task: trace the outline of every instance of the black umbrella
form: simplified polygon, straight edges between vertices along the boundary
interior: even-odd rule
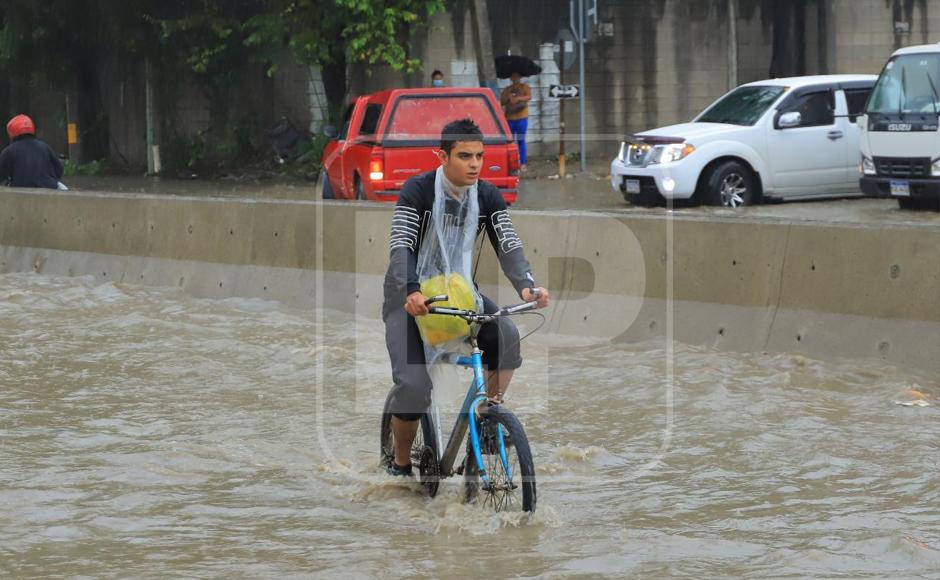
[[[523,77],[527,77],[537,75],[541,72],[541,67],[530,58],[520,55],[503,55],[495,57],[496,73],[498,78],[503,79],[511,77],[512,73],[517,73]]]

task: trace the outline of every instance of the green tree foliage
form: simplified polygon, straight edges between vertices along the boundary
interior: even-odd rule
[[[139,75],[145,61],[151,62],[161,89],[169,98],[182,79],[193,79],[203,86],[212,102],[213,124],[224,128],[231,115],[245,114],[230,107],[232,87],[237,87],[248,66],[262,64],[269,77],[277,72],[275,64],[286,48],[302,64],[322,66],[329,99],[337,110],[346,94],[346,63],[382,64],[397,70],[411,70],[419,63],[408,54],[408,36],[412,29],[445,6],[442,0],[0,0],[0,71],[10,86],[0,89],[0,107],[28,100],[28,91],[52,88],[78,97],[83,118],[80,123],[83,144],[96,150],[90,155],[108,154],[108,131],[101,92],[116,74]]]
[[[346,91],[346,66],[349,62],[387,65],[396,70],[412,70],[419,64],[418,60],[409,57],[407,46],[408,33],[431,15],[444,9],[444,0],[272,0],[270,9],[247,21],[244,26],[248,32],[247,44],[254,46],[287,46],[300,63],[321,67],[328,99],[333,106],[333,112],[338,112]]]
[[[82,141],[89,159],[104,157],[108,152],[108,121],[103,112],[101,71],[107,67],[119,68],[134,65],[155,46],[156,37],[152,28],[139,14],[159,4],[158,0],[125,0],[121,2],[102,0],[0,0],[0,74],[7,81],[5,91],[0,88],[0,105],[5,113],[27,111],[35,93],[51,89],[73,97]]]
[[[443,0],[335,0],[331,2],[320,0],[278,0],[273,8],[246,22],[246,28],[251,31],[247,43],[255,45],[286,43],[300,62],[312,65],[328,64],[335,60],[338,49],[346,54],[346,58],[351,62],[380,63],[389,65],[396,70],[411,69],[417,64],[417,60],[409,58],[405,44],[407,32],[421,20],[443,9]]]

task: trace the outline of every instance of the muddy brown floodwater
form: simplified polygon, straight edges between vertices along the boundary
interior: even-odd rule
[[[936,577],[940,564],[940,413],[936,378],[871,362],[814,360],[798,356],[719,353],[675,343],[601,344],[537,334],[523,345],[529,361],[514,381],[507,402],[524,421],[533,447],[539,483],[539,509],[533,517],[492,513],[460,501],[457,483],[447,482],[433,501],[409,485],[392,481],[377,468],[378,416],[390,380],[381,323],[336,312],[296,310],[268,301],[195,299],[173,289],[101,284],[92,279],[6,273],[0,283],[0,577],[368,577],[405,574],[439,577],[464,575],[807,576]]]

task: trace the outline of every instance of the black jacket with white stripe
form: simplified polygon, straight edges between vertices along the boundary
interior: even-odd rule
[[[386,308],[390,305],[400,307],[407,295],[420,289],[417,273],[417,256],[430,222],[435,195],[435,170],[411,178],[404,184],[393,214],[390,241],[390,261],[384,284]],[[522,243],[513,226],[504,200],[498,189],[487,181],[479,180],[478,185],[479,219],[478,234],[485,229],[504,273],[518,292],[525,288],[533,289],[536,285],[530,271],[530,266],[524,254]]]

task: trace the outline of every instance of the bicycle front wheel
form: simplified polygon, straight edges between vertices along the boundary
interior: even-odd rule
[[[481,449],[486,479],[481,478],[468,436],[467,455],[464,466],[465,488],[465,499],[469,502],[475,501],[496,511],[517,511],[534,512],[536,508],[536,484],[534,467],[530,446],[522,425],[512,412],[500,406],[484,408],[482,418],[478,424]],[[505,463],[500,453],[498,429],[502,431],[506,454]]]
[[[410,452],[412,464],[418,472],[419,480],[432,498],[436,495],[439,488],[440,474],[437,437],[433,419],[428,411],[421,415],[419,427]],[[391,403],[391,392],[386,400],[382,416],[380,430],[380,465],[383,469],[390,466],[394,457],[394,438],[391,426],[392,415],[389,411]]]

